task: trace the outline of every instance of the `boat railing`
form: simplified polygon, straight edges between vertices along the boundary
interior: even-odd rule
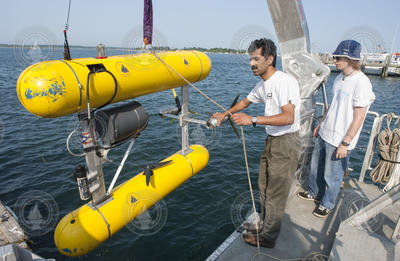
[[[388,114],[384,114],[380,115],[378,112],[372,111],[368,111],[366,117],[369,118],[373,117],[373,122],[370,131],[366,133],[369,133],[369,139],[365,154],[363,160],[363,162],[358,181],[360,182],[364,182],[365,176],[367,172],[373,169],[372,164],[377,144],[377,137],[381,130],[383,122],[387,118]],[[325,109],[325,105],[323,103],[317,102],[316,105],[321,107],[323,113]],[[400,171],[400,167],[397,163],[394,169],[393,173]],[[392,119],[396,119],[400,118],[400,115],[394,115]],[[400,161],[400,154],[398,152],[396,161]]]
[[[375,199],[368,205],[343,222],[356,226],[360,226],[383,211],[387,207],[393,204],[400,199],[400,184],[398,184]],[[369,118],[373,117],[373,122],[369,134],[369,139],[358,181],[364,183],[365,176],[367,171],[373,170],[372,163],[376,148],[378,135],[381,130],[383,122],[387,118],[388,114],[384,114],[380,115],[379,113],[373,111],[369,111],[366,117]],[[400,216],[399,216],[391,238],[395,242],[400,241]],[[400,164],[395,164],[392,174],[400,173]],[[325,107],[323,103],[316,103],[316,105],[322,107],[322,111],[324,111]],[[395,161],[400,162],[400,153],[398,153]],[[400,115],[394,115],[392,119],[399,119]]]
[[[383,211],[387,207],[392,205],[400,199],[400,184],[397,184],[374,200],[368,205],[343,222],[351,224],[354,226],[360,226]],[[373,169],[371,166],[377,143],[377,137],[381,130],[383,122],[387,118],[388,114],[380,115],[376,112],[371,111],[367,113],[374,117],[373,123],[370,131],[370,135],[368,144],[359,178],[359,182],[364,182],[366,172]],[[400,214],[399,216],[391,238],[394,243],[400,240]],[[395,177],[400,175],[400,164],[395,164],[391,175]],[[400,153],[397,153],[396,160],[398,163],[400,160]],[[400,115],[394,115],[392,119],[399,119]]]
[[[359,182],[364,182],[364,180],[366,172],[372,170],[372,162],[375,151],[377,144],[377,137],[379,134],[381,130],[383,122],[387,118],[388,114],[379,115],[377,112],[370,111],[367,115],[373,115],[374,117],[373,123],[370,131],[370,135],[368,144],[367,149],[365,154],[361,171],[360,170]],[[400,167],[399,164],[395,164],[392,175],[400,171]],[[396,162],[400,161],[400,153],[397,153],[397,155]],[[398,115],[394,115],[392,119],[396,119],[400,118],[400,116]]]

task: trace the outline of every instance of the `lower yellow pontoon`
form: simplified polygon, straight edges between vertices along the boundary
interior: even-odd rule
[[[192,145],[190,148],[192,151],[184,156],[178,152],[163,161],[172,160],[169,164],[155,170],[150,180],[149,186],[146,185],[146,178],[143,172],[139,174],[113,190],[109,198],[100,205],[94,206],[90,203],[86,204],[80,208],[73,211],[66,215],[58,224],[55,231],[55,243],[58,249],[62,254],[70,256],[79,256],[87,254],[113,235],[139,215],[156,203],[206,166],[208,162],[209,156],[207,149],[200,145]]]

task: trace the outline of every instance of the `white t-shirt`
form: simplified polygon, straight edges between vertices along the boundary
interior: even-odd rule
[[[353,119],[353,111],[354,107],[367,107],[367,111],[375,98],[375,96],[373,92],[371,83],[367,76],[363,72],[359,72],[346,78],[341,72],[336,78],[333,85],[333,90],[334,96],[326,117],[324,121],[321,124],[319,132],[320,137],[333,146],[338,147],[344,139]],[[351,142],[348,148],[351,151],[356,145],[361,131],[361,127]]]
[[[281,107],[290,103],[292,103],[295,107],[294,120],[293,124],[280,126],[265,125],[267,134],[273,136],[277,136],[298,131],[300,127],[300,95],[298,81],[290,75],[281,71],[277,71],[266,81],[261,80],[249,94],[246,98],[253,103],[265,103],[265,116],[271,116],[282,113]]]

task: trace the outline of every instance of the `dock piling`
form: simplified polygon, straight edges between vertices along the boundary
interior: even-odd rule
[[[382,68],[380,77],[382,78],[386,78],[388,75],[389,68],[390,64],[391,56],[393,55],[389,54],[386,57],[384,64]]]

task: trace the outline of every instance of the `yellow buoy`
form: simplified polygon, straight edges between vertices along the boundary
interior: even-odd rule
[[[146,178],[143,172],[137,175],[113,190],[110,198],[103,203],[97,206],[93,206],[90,202],[66,215],[58,224],[55,231],[55,243],[58,249],[62,254],[70,256],[79,256],[87,254],[113,235],[127,224],[168,194],[174,190],[188,179],[203,169],[208,164],[209,154],[206,148],[200,145],[191,145],[191,152],[184,156],[178,152],[162,161],[173,160],[169,164],[154,170],[154,174],[151,177],[149,186],[146,185]]]
[[[104,59],[84,58],[69,60],[59,60],[40,62],[29,67],[20,75],[17,84],[17,91],[20,101],[27,110],[33,114],[42,117],[51,118],[58,117],[81,111],[87,108],[87,86],[89,82],[89,99],[91,108],[99,107],[108,103],[113,103],[156,92],[185,85],[185,81],[169,68],[152,53],[145,53],[133,55],[113,56]],[[168,51],[157,54],[163,61],[192,83],[206,78],[211,70],[211,61],[206,54],[196,51]],[[91,71],[91,76],[87,77]]]

